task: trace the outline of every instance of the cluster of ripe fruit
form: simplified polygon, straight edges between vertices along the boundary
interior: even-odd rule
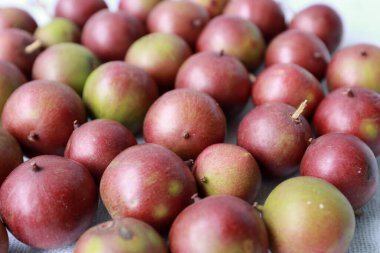
[[[2,128],[0,134],[0,215],[7,229],[19,240],[35,248],[52,249],[75,243],[75,253],[120,252],[178,253],[264,252],[346,252],[354,235],[355,225],[354,210],[358,210],[374,196],[378,183],[378,167],[376,156],[380,154],[380,82],[380,47],[367,44],[354,45],[335,52],[342,38],[343,29],[341,18],[332,8],[324,5],[313,5],[297,13],[288,25],[279,4],[271,0],[120,0],[119,11],[111,12],[103,0],[58,0],[54,17],[48,24],[38,27],[33,18],[23,10],[12,8],[0,8],[0,109]],[[262,176],[287,178],[270,193],[263,206],[254,203],[261,187]],[[90,228],[98,206],[98,193],[112,220]],[[228,128],[235,120],[240,122],[236,134],[237,145],[224,143]],[[8,250],[7,230],[0,226],[0,253]],[[241,113],[250,96],[255,107],[245,115]],[[265,68],[255,78],[252,73],[258,69],[265,57]],[[320,81],[326,77],[328,92],[324,92]],[[145,143],[137,144],[136,136],[143,136]],[[299,168],[301,176],[295,176]]]

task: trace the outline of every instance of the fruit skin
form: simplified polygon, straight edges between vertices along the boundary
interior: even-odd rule
[[[251,97],[254,104],[259,105],[271,102],[280,102],[288,104],[294,107],[296,107],[302,103],[307,98],[308,104],[302,114],[307,118],[312,116],[316,108],[324,96],[321,83],[307,70],[297,65],[289,63],[279,63],[271,66],[267,68],[258,75],[251,91]]]
[[[71,42],[80,43],[80,35],[81,33],[79,27],[69,19],[61,18],[53,18],[50,22],[43,26],[38,27],[33,36],[38,40],[40,40],[45,47],[50,47],[50,46],[65,42]]]
[[[235,15],[248,20],[252,22],[257,25],[266,41],[268,42],[277,35],[286,29],[287,27],[285,20],[285,16],[283,12],[278,3],[272,0],[230,0],[224,10],[222,14],[229,15]]]
[[[333,91],[322,100],[315,112],[313,119],[313,124],[317,133],[320,135],[326,134],[332,132],[337,132],[355,135],[365,142],[372,150],[377,157],[380,153],[380,95],[373,91],[364,88],[356,87],[350,88],[340,88]]]
[[[14,7],[4,7],[0,8],[0,30],[10,28],[17,28],[25,31],[33,34],[37,27],[37,24],[33,17],[27,12],[22,9]]]
[[[223,143],[213,144],[202,151],[195,161],[193,168],[193,173],[197,183],[199,190],[203,196],[218,195],[230,195],[238,197],[250,203],[253,203],[259,192],[261,184],[261,175],[258,164],[251,154],[246,150],[236,145]]]
[[[10,173],[16,167],[23,162],[23,154],[21,149],[18,143],[15,138],[6,131],[1,128],[0,129],[0,185]]]
[[[199,35],[209,20],[209,15],[206,9],[198,4],[187,1],[162,1],[155,6],[149,14],[147,20],[147,25],[149,32],[161,32],[175,34],[183,38],[190,46],[194,46],[197,40]]]
[[[145,22],[147,17],[152,9],[154,8],[154,6],[158,4],[162,0],[142,0],[136,1],[124,0],[120,0],[119,3],[119,10],[121,10],[125,12],[138,18],[141,22]]]
[[[83,92],[83,101],[91,113],[96,118],[104,118],[116,120],[124,125],[135,134],[141,130],[145,115],[148,109],[158,96],[158,90],[156,85],[152,78],[145,72],[139,68],[121,61],[116,62],[109,62],[102,65],[91,73],[89,77],[87,78]]]
[[[265,43],[260,31],[256,25],[249,21],[239,17],[222,15],[212,19],[203,30],[198,39],[196,47],[198,51],[211,51],[219,53],[222,51],[227,54],[237,58],[250,70],[254,70],[261,64],[265,49]]]
[[[377,188],[379,173],[376,158],[371,150],[365,143],[355,136],[346,134],[336,133],[328,133],[312,141],[305,153],[302,159],[300,167],[300,172],[302,176],[311,176],[320,178],[325,180],[332,184],[340,190],[350,202],[355,211],[365,205],[372,197],[375,193]]]
[[[319,37],[326,45],[330,52],[333,52],[339,45],[342,39],[343,35],[343,23],[338,13],[331,7],[327,5],[321,4],[315,4],[307,7],[296,14],[291,21],[289,25],[289,29],[297,29],[312,33]]]
[[[324,78],[328,63],[330,60],[330,54],[327,48],[319,38],[313,34],[304,32],[296,29],[292,29],[284,32],[275,37],[268,46],[265,57],[265,63],[267,67],[279,63],[294,63],[306,69],[313,74],[316,78],[320,80]]]
[[[215,100],[205,93],[190,89],[176,89],[161,95],[149,109],[144,120],[143,131],[144,138],[147,143],[156,143],[166,147],[174,152],[184,160],[191,159],[195,159],[203,149],[212,144],[223,142],[226,132],[226,120],[223,112]]]
[[[137,66],[141,68],[149,74],[156,82],[161,92],[167,91],[173,88],[176,76],[177,73],[180,67],[187,58],[191,56],[191,50],[187,43],[180,37],[174,34],[156,33],[151,33],[142,37],[133,43],[129,49],[125,57],[126,62]]]
[[[380,48],[374,45],[362,43],[346,47],[341,49],[334,54],[331,61],[328,66],[326,80],[327,78],[327,84],[330,91],[342,87],[361,87],[370,89],[380,93]]]
[[[62,247],[75,241],[87,228],[91,223],[96,211],[98,199],[97,190],[96,186],[88,170],[76,163],[62,157],[45,155],[33,158],[20,165],[9,175],[0,188],[0,198],[1,204],[0,209],[1,217],[8,228],[17,239],[33,247],[44,249],[50,249]]]
[[[228,0],[188,0],[190,1],[200,5],[201,6],[205,7],[208,10],[210,17],[214,17],[222,13],[223,11],[223,10],[228,2]]]
[[[353,237],[355,228],[355,218],[353,210],[350,204],[343,194],[332,185],[326,181],[316,178],[303,176],[291,178],[279,184],[268,196],[262,209],[263,217],[265,223],[268,230],[271,252],[276,253],[299,252],[310,252],[308,253],[326,252],[337,253],[346,252]]]
[[[0,60],[7,61],[17,66],[23,73],[26,77],[30,77],[32,68],[34,61],[40,52],[40,50],[36,50],[29,53],[25,51],[26,47],[34,42],[33,36],[29,33],[19,29],[14,28],[10,29],[0,30]]]
[[[82,1],[78,2],[77,0],[58,0],[55,6],[55,16],[60,17],[66,18],[72,21],[76,24],[81,28],[82,28],[90,17],[97,12],[103,9],[107,9],[107,6],[104,0],[100,0]]]
[[[66,144],[71,134],[74,129],[73,122],[76,121],[81,124],[87,120],[86,115],[85,108],[79,96],[69,87],[63,84],[52,81],[42,80],[37,80],[26,83],[12,93],[5,105],[2,116],[2,127],[15,137],[24,149],[27,154],[31,156],[42,154],[46,154],[63,155]]]
[[[162,237],[149,225],[139,220],[132,218],[122,218],[104,222],[89,229],[83,234],[81,236],[75,244],[74,253],[142,253],[166,253],[168,250]]]
[[[90,50],[85,47],[75,43],[61,43],[50,47],[42,52],[35,60],[32,71],[33,80],[50,80],[60,82],[69,86],[72,88],[81,96],[87,78],[93,70],[97,68],[100,64],[99,60],[97,58]]]
[[[126,127],[116,121],[105,119],[97,119],[88,122],[73,131],[72,135],[71,135],[66,147],[64,156],[81,164],[90,171],[96,182],[100,182],[101,177],[105,169],[116,156],[125,149],[133,145],[137,144],[136,138],[134,136]]]
[[[263,175],[280,177],[287,176],[295,172],[309,143],[311,136],[311,129],[306,119],[301,114],[297,119],[293,119],[292,116],[296,109],[291,106],[286,104],[273,102],[254,107],[242,120],[239,125],[237,132],[237,144],[246,149],[251,153],[258,163]]]
[[[1,116],[3,109],[4,106],[7,100],[13,91],[21,85],[26,82],[26,78],[25,77],[17,67],[13,64],[9,62],[0,60],[0,116]]]
[[[128,49],[133,42],[145,34],[145,29],[141,22],[136,18],[122,11],[112,12],[108,10],[102,10],[93,15],[87,22],[83,28],[81,39],[82,44],[87,47],[92,51],[104,62],[118,60],[123,60]]]
[[[242,63],[235,58],[234,57],[223,54],[211,52],[199,52],[187,59],[183,64],[179,70],[176,77],[175,88],[189,88],[204,92],[213,97],[219,104],[225,113],[229,116],[234,116],[242,110],[247,102],[251,87],[251,83],[248,72]]]
[[[112,161],[103,174],[100,184],[100,195],[105,206],[112,218],[129,217],[135,218],[144,221],[162,233],[166,232],[175,218],[185,207],[191,203],[191,197],[196,191],[196,186],[195,181],[188,167],[176,154],[165,148],[156,144],[143,144],[130,147],[121,153]]]
[[[1,221],[0,226],[0,253],[5,253],[9,252],[9,240],[7,232],[3,223]]]
[[[169,237],[169,244],[172,253],[199,253],[203,252],[214,253],[243,252],[264,253],[268,252],[268,241],[266,228],[258,212],[251,206],[250,204],[234,196],[221,196],[212,196],[198,201],[188,207],[178,215],[170,230]]]

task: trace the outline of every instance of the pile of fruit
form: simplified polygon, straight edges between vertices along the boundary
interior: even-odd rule
[[[23,243],[37,249],[56,249],[72,244],[76,253],[161,253],[165,252],[180,253],[293,253],[346,253],[355,234],[355,215],[375,194],[378,184],[379,171],[376,158],[380,153],[380,47],[369,44],[359,44],[337,49],[342,39],[343,25],[340,15],[329,6],[318,4],[310,6],[297,13],[287,23],[281,5],[271,0],[120,0],[118,11],[111,12],[103,0],[58,0],[50,23],[38,27],[33,17],[24,10],[10,7],[0,8],[0,218],[0,252],[7,252],[9,247],[7,231]],[[264,180],[273,178],[282,180],[260,205],[256,202]],[[99,201],[104,205],[112,220],[93,225]],[[236,143],[224,143],[227,135],[233,136]],[[239,122],[235,130],[233,122]]]

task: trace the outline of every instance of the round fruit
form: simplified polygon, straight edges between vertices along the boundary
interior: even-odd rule
[[[355,228],[355,218],[353,210],[349,202],[339,190],[329,183],[320,179],[306,176],[304,177],[295,177],[287,180],[278,185],[268,196],[262,209],[264,221],[268,230],[270,241],[270,246],[271,252],[277,253],[294,252],[326,252],[337,253],[346,252],[353,237]]]
[[[168,251],[163,238],[149,225],[139,220],[132,218],[122,218],[104,222],[96,225],[89,229],[83,234],[81,236],[75,244],[74,253],[132,253],[167,253]]]
[[[18,143],[15,138],[6,131],[1,128],[0,129],[0,185],[10,173],[10,172],[23,162],[23,154],[21,149]]]
[[[103,174],[100,184],[100,192],[102,200],[105,206],[112,218],[131,217],[141,220],[149,224],[159,231],[163,232],[167,231],[175,218],[185,207],[191,203],[191,197],[196,191],[196,185],[193,177],[188,167],[176,154],[165,148],[156,144],[143,144],[130,147],[121,153],[112,161]]]
[[[220,14],[222,14],[223,10],[228,2],[230,0],[188,0],[206,8],[209,13],[210,17],[214,17]]]
[[[0,30],[10,28],[17,28],[25,31],[33,34],[37,27],[37,24],[33,17],[27,12],[22,9],[15,7],[4,7],[0,8]]]
[[[241,252],[264,253],[268,253],[268,241],[266,228],[258,212],[250,205],[246,202],[236,197],[230,196],[212,196],[198,201],[191,205],[178,215],[170,230],[169,237],[169,242],[171,253],[201,253],[206,252],[210,253],[233,252]]]
[[[223,112],[215,100],[205,93],[190,89],[175,89],[164,94],[156,100],[154,104],[149,109],[144,121],[143,132],[145,141],[149,143],[156,143],[166,147],[174,152],[183,159],[195,159],[200,153],[204,149],[212,144],[223,142],[226,132],[226,120]]]
[[[47,249],[58,248],[69,244],[75,241],[87,228],[91,223],[96,211],[98,199],[96,186],[88,170],[76,163],[61,157],[44,155],[36,157],[29,160],[20,165],[9,175],[0,188],[0,211],[2,219],[8,228],[17,239],[26,244],[36,248]]]
[[[162,0],[141,0],[137,1],[125,0],[120,0],[119,3],[119,9],[133,16],[134,16],[144,23],[146,21],[147,17],[156,4],[157,4]]]

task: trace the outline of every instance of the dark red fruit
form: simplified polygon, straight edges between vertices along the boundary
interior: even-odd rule
[[[80,125],[86,121],[86,114],[84,106],[79,96],[69,87],[63,84],[51,81],[39,80],[27,83],[23,85],[14,92],[12,94],[5,105],[2,116],[2,123],[4,128],[16,138],[29,155],[52,154],[63,155],[66,144],[71,134],[74,129],[73,122],[77,121]]]
[[[156,143],[164,146],[173,151],[183,159],[195,159],[203,149],[212,144],[223,142],[226,131],[226,120],[223,112],[215,100],[205,93],[190,89],[175,89],[164,94],[158,98],[148,111],[144,121],[143,132],[145,141],[149,143]]]
[[[187,208],[178,215],[171,228],[169,236],[169,244],[172,253],[197,253],[206,252],[210,253],[233,252],[241,252],[264,253],[268,253],[268,241],[266,228],[258,212],[250,205],[246,202],[236,197],[230,196],[211,196],[196,202]]]
[[[371,150],[365,143],[355,136],[347,134],[337,133],[328,133],[312,141],[305,153],[302,159],[300,167],[300,172],[302,176],[311,176],[323,179],[337,187],[347,198],[355,211],[365,205],[373,196],[377,189],[379,173],[376,158]]]
[[[365,142],[372,150],[377,157],[380,153],[380,95],[373,91],[364,88],[356,87],[350,88],[340,88],[333,91],[321,101],[315,112],[313,119],[313,123],[316,131],[321,135],[333,132],[345,133],[355,135]]]
[[[194,179],[188,167],[176,154],[165,148],[156,144],[143,144],[128,148],[117,156],[106,169],[101,180],[100,187],[100,192],[103,202],[109,213],[113,218],[128,217],[139,219],[149,224],[161,232],[167,231],[175,218],[185,207],[191,203],[191,197],[196,191],[196,187]]]
[[[262,33],[264,38],[268,42],[274,37],[286,29],[285,16],[281,8],[278,3],[272,0],[230,0],[224,10],[223,13],[227,15],[234,15],[249,20],[258,26],[258,27]]]
[[[162,0],[141,0],[137,1],[125,0],[120,0],[119,3],[119,9],[133,16],[137,17],[140,21],[145,22],[147,17],[156,4],[157,4]]]
[[[23,162],[23,154],[21,149],[18,143],[15,138],[6,131],[1,128],[0,129],[0,185],[10,173],[10,172]]]
[[[9,251],[9,240],[7,232],[3,223],[1,221],[0,226],[0,252],[3,253],[8,253]]]
[[[243,119],[239,125],[237,133],[237,144],[250,152],[259,164],[260,169],[265,175],[272,176],[287,176],[295,172],[309,143],[311,136],[311,129],[306,119],[301,114],[303,109],[304,103],[297,109],[289,105],[281,103],[267,103],[253,108]]]
[[[33,34],[37,27],[37,24],[33,17],[27,12],[19,8],[13,7],[4,7],[0,8],[0,30],[8,28],[17,28],[28,32],[32,34]]]
[[[136,138],[134,136],[126,127],[116,121],[104,119],[98,119],[85,123],[73,132],[68,142],[65,152],[65,157],[80,163],[89,170],[97,182],[100,182],[100,179],[104,171],[111,161],[123,150],[133,145],[137,144]]]
[[[327,65],[330,59],[330,53],[322,41],[318,37],[313,34],[294,29],[283,32],[272,40],[267,49],[265,60],[266,65],[269,66],[279,63],[294,63],[310,71],[317,79],[321,80],[325,75]]]
[[[17,239],[24,243],[33,247],[45,249],[58,248],[69,244],[75,241],[87,228],[91,223],[96,211],[98,199],[96,186],[88,170],[76,163],[61,157],[44,155],[36,157],[29,160],[20,165],[9,175],[0,188],[0,211],[2,219],[8,228]]]
[[[305,100],[307,100],[308,104],[302,114],[306,117],[311,117],[319,103],[323,99],[324,95],[321,83],[307,70],[297,65],[288,63],[283,64],[276,64],[267,68],[258,75],[256,80],[255,80],[251,94],[253,102],[256,105],[272,102],[281,102],[296,107]]]
[[[343,23],[339,15],[332,7],[322,4],[314,4],[302,10],[295,15],[291,21],[289,25],[289,29],[297,29],[314,34],[322,40],[328,48],[331,53],[339,46],[343,36]]]

